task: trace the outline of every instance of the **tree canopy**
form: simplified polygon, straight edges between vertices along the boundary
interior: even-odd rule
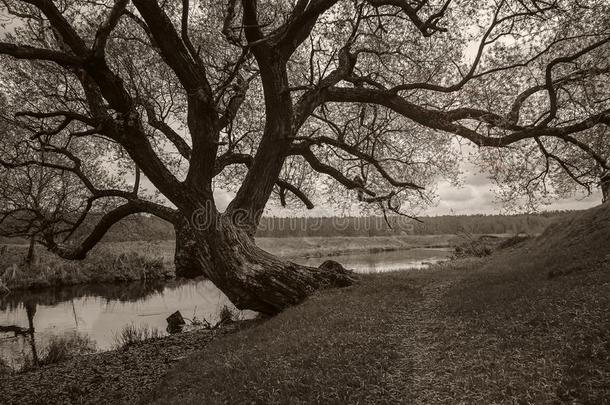
[[[111,224],[134,212],[149,212],[177,223],[196,217],[209,225],[228,218],[251,236],[269,199],[275,194],[281,204],[301,202],[310,207],[325,193],[331,203],[356,199],[386,213],[408,216],[409,206],[427,202],[439,177],[456,179],[459,144],[467,143],[477,147],[476,162],[496,179],[508,200],[524,195],[534,201],[548,195],[572,192],[576,186],[591,190],[609,168],[610,83],[609,79],[610,5],[607,1],[529,0],[272,0],[183,1],[137,0],[1,0],[5,31],[0,41],[0,78],[9,107],[2,116],[14,128],[22,145],[50,156],[44,160],[24,154],[0,156],[5,167],[35,165],[72,174],[88,193],[80,215],[100,206],[106,213],[85,243],[67,250],[48,232],[44,244],[66,257],[81,258]],[[215,186],[234,190],[235,196],[224,215],[218,212],[212,196]],[[153,192],[140,189],[140,176],[145,176],[174,207],[166,207]]]

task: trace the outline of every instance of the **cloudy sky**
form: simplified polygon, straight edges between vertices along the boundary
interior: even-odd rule
[[[438,199],[437,204],[419,212],[418,215],[423,216],[474,214],[497,214],[506,212],[501,204],[497,202],[493,191],[494,185],[485,175],[478,173],[475,168],[469,167],[464,171],[463,182],[459,187],[453,185],[446,181],[439,182],[437,189]],[[573,210],[586,209],[601,204],[601,194],[597,191],[590,196],[581,195],[554,201],[552,204],[540,207],[540,211],[553,210]],[[280,216],[304,215],[309,216],[327,216],[337,214],[337,210],[331,206],[316,206],[313,210],[299,209],[270,209],[268,214]],[[215,194],[219,209],[223,210],[231,200],[233,195],[223,190],[217,190]]]
[[[485,176],[471,172],[466,174],[463,186],[459,187],[453,186],[446,182],[441,182],[438,187],[439,201],[437,206],[432,207],[425,211],[427,215],[461,214],[471,214],[478,213],[493,214],[502,212],[502,205],[496,202],[492,184]],[[547,206],[542,207],[541,210],[561,210],[584,209],[599,205],[601,201],[601,194],[597,192],[588,197],[582,195],[580,196],[558,200]]]

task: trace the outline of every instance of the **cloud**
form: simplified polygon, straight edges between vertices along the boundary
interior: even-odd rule
[[[422,213],[422,215],[448,215],[455,214],[459,215],[476,214],[498,214],[502,212],[502,204],[496,201],[492,183],[488,180],[485,182],[481,181],[481,176],[467,176],[464,182],[461,186],[456,186],[444,181],[439,183],[438,188],[438,192],[439,200],[437,205],[429,208]],[[554,201],[550,204],[539,208],[544,211],[561,210],[578,210],[587,209],[600,204],[601,200],[601,193],[595,192],[590,196],[579,195]]]
[[[448,186],[439,186],[439,197],[442,201],[449,202],[460,202],[472,200],[474,195],[473,189],[471,185],[464,187],[460,188],[456,188],[446,185]]]
[[[438,186],[438,192],[439,200],[438,205],[429,208],[422,213],[425,215],[471,214],[478,213],[493,213],[499,211],[499,207],[494,201],[494,194],[490,191],[491,185],[488,181],[482,182],[479,176],[467,176],[462,186],[456,186],[444,181],[440,182]]]
[[[226,190],[218,188],[214,190],[214,199],[218,210],[222,212],[226,210],[227,207],[234,197],[234,194]]]

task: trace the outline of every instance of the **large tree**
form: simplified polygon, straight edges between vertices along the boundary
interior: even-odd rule
[[[463,141],[479,147],[478,162],[519,196],[570,192],[576,186],[591,189],[608,168],[610,6],[606,1],[486,0],[273,0],[188,1],[129,0],[2,0],[6,31],[0,43],[1,79],[10,107],[2,117],[19,131],[22,144],[54,157],[24,160],[18,155],[2,156],[5,168],[33,165],[72,173],[89,193],[82,214],[100,206],[106,212],[82,243],[60,243],[52,232],[45,233],[44,244],[58,255],[71,259],[82,259],[111,225],[136,212],[147,212],[173,222],[177,231],[176,269],[182,274],[205,274],[238,306],[272,314],[307,297],[315,289],[351,284],[353,275],[342,269],[312,268],[281,260],[256,247],[253,238],[263,210],[273,195],[283,204],[299,200],[311,208],[313,190],[365,204],[399,216],[407,205],[428,201],[433,184],[440,176],[455,178],[459,146]],[[236,192],[226,211],[220,213],[213,198],[216,185]],[[140,186],[141,175],[171,204]]]

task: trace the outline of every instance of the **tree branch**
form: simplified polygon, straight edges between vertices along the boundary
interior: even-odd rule
[[[84,61],[84,59],[61,52],[47,49],[33,47],[25,45],[18,45],[4,42],[0,42],[0,54],[12,56],[18,59],[37,60],[42,60],[54,62],[61,66],[68,67],[79,67]]]

